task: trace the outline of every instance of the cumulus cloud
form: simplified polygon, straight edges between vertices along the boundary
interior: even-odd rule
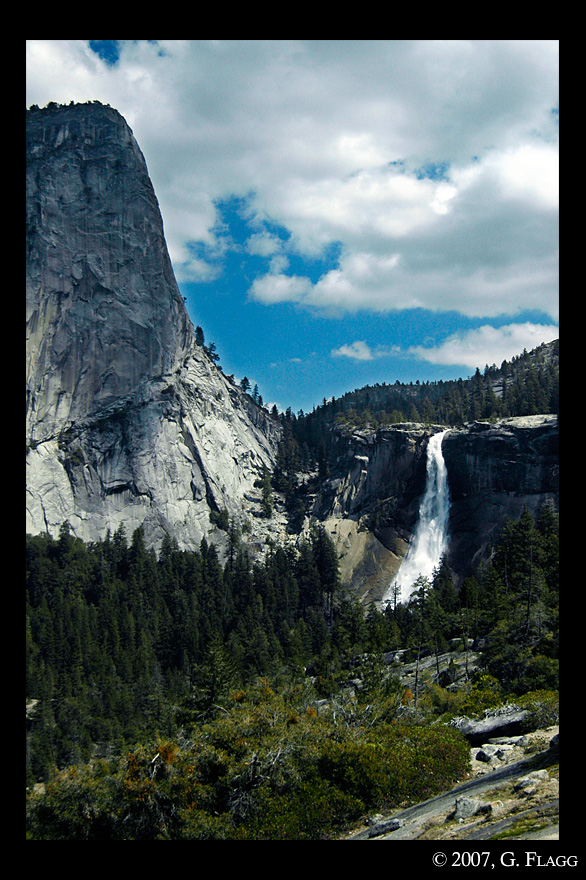
[[[414,346],[410,348],[409,352],[430,363],[446,365],[461,365],[475,368],[486,364],[499,366],[502,362],[520,354],[525,349],[530,350],[544,343],[551,342],[559,337],[559,328],[554,325],[541,325],[530,323],[518,323],[497,328],[487,325],[462,333],[458,333],[451,336],[440,345],[434,347]]]
[[[374,356],[369,346],[363,341],[356,341],[349,345],[343,345],[337,349],[331,351],[331,355],[334,357],[345,357],[353,360],[366,361],[373,360]]]
[[[88,41],[33,41],[27,42],[27,103],[100,99],[119,109],[129,122],[145,154],[163,214],[170,253],[179,277],[209,278],[218,266],[189,245],[195,242],[213,252],[218,245],[218,203],[233,196],[249,200],[248,221],[255,226],[247,252],[267,259],[267,273],[253,282],[249,296],[265,304],[296,302],[308,308],[330,311],[387,311],[417,307],[487,318],[534,308],[557,317],[557,143],[556,120],[558,51],[557,40],[347,40],[121,41],[118,63],[112,67],[89,50]],[[340,261],[316,280],[289,273],[280,242],[266,227],[269,222],[286,230],[288,253],[314,258],[333,243],[339,245]]]
[[[258,301],[268,305],[283,302],[301,302],[305,300],[312,283],[306,278],[295,276],[289,276],[282,273],[273,273],[254,279],[251,292],[252,297]]]
[[[267,232],[259,232],[250,236],[246,244],[247,251],[251,254],[265,257],[272,256],[280,252],[282,245],[278,237]]]
[[[508,360],[519,355],[524,349],[530,350],[559,338],[559,327],[555,325],[543,325],[526,322],[496,328],[490,325],[484,325],[478,328],[453,334],[440,344],[433,346],[412,346],[402,351],[398,345],[378,345],[373,347],[363,340],[358,340],[350,344],[345,344],[331,351],[331,357],[341,357],[356,361],[369,361],[391,357],[410,355],[428,363],[471,368],[481,367],[487,364],[500,366],[503,360]]]

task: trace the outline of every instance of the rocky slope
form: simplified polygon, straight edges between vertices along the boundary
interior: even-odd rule
[[[545,501],[551,501],[557,506],[559,499],[559,425],[556,415],[538,415],[505,419],[496,423],[476,422],[448,433],[444,439],[443,454],[447,466],[451,500],[449,560],[453,568],[465,577],[485,554],[490,545],[498,536],[507,518],[518,520],[525,506],[534,517]]]
[[[559,840],[559,725],[522,735],[493,737],[482,748],[471,746],[471,767],[469,778],[451,790],[424,802],[407,807],[389,816],[373,816],[367,826],[356,830],[344,839],[351,840],[440,840],[448,841],[473,840],[491,841],[532,840]]]
[[[114,109],[95,103],[51,107],[27,111],[27,531],[56,533],[66,519],[77,536],[95,541],[124,523],[128,535],[142,524],[148,544],[157,545],[166,531],[175,537],[182,548],[196,547],[213,529],[209,514],[225,509],[240,522],[258,513],[254,485],[263,467],[273,467],[280,427],[222,374],[196,340],[174,277],[164,239],[163,224],[144,158],[125,120]]]

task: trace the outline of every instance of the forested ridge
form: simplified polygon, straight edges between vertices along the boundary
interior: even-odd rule
[[[409,604],[366,609],[340,591],[336,555],[327,534],[318,524],[297,549],[273,546],[262,562],[251,563],[240,535],[231,527],[231,552],[222,566],[214,546],[203,542],[198,552],[181,551],[167,538],[158,555],[145,547],[140,529],[128,538],[122,528],[98,544],[84,544],[64,525],[57,540],[45,535],[27,537],[27,810],[29,839],[324,839],[371,810],[431,795],[464,775],[470,750],[459,732],[437,721],[513,700],[554,712],[558,682],[558,516],[547,504],[535,520],[526,510],[518,522],[508,522],[488,562],[456,590],[448,565],[442,563],[431,581],[420,580]],[[384,663],[384,654],[402,647],[410,657],[446,650],[454,638],[480,646],[480,669],[460,691],[423,681],[420,694],[405,692],[395,671]]]
[[[371,424],[376,426],[406,421],[428,421],[452,427],[479,418],[501,418],[546,413],[557,413],[559,409],[559,339],[502,362],[500,366],[487,364],[482,371],[478,367],[472,376],[466,379],[386,384],[367,386],[330,401],[323,400],[321,418],[327,421]]]
[[[337,438],[341,432],[357,430],[374,431],[405,422],[440,425],[453,428],[477,420],[492,420],[548,413],[559,414],[559,339],[503,362],[500,367],[486,365],[482,373],[479,368],[471,378],[447,381],[383,384],[362,387],[339,398],[326,399],[310,413],[293,413],[290,408],[279,415],[282,431],[276,466],[271,478],[272,487],[285,494],[290,528],[299,531],[307,511],[307,498],[320,489],[324,479],[331,475],[337,453]]]
[[[559,412],[559,339],[502,362],[500,366],[486,364],[482,372],[478,367],[472,376],[466,379],[402,383],[398,381],[392,384],[384,383],[363,387],[337,398],[326,399],[310,413],[287,411],[280,416],[284,431],[284,439],[280,449],[279,468],[286,473],[299,468],[319,466],[322,474],[326,468],[332,429],[338,427],[373,430],[404,422],[435,424],[452,427],[479,419],[495,419]]]

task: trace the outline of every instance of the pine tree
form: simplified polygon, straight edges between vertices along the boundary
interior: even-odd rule
[[[267,468],[263,466],[261,477],[255,481],[254,486],[261,489],[261,506],[263,514],[266,518],[270,518],[273,513],[273,493],[270,473]]]

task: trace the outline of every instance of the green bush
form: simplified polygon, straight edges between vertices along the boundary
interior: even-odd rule
[[[377,740],[384,748],[386,756],[385,767],[388,778],[386,800],[390,804],[397,804],[406,801],[424,799],[438,793],[463,777],[469,768],[469,746],[465,738],[458,732],[443,725],[428,727],[417,725],[406,725],[390,724],[377,733]]]
[[[381,745],[373,742],[348,741],[350,742],[332,742],[325,745],[319,761],[320,774],[344,793],[360,800],[366,809],[378,803],[387,792],[388,784],[385,755]]]
[[[545,728],[559,724],[559,692],[556,690],[539,690],[526,693],[516,701],[523,708],[529,710],[529,716],[526,725],[529,730],[535,730]]]
[[[473,683],[469,691],[465,695],[460,708],[461,714],[472,715],[480,715],[487,709],[493,708],[501,704],[503,701],[500,684],[496,678],[486,673],[476,672]]]
[[[343,723],[304,704],[304,691],[285,699],[261,680],[258,686],[234,702],[231,710],[215,721],[193,726],[183,744],[164,739],[132,750],[105,766],[103,760],[57,773],[43,794],[30,794],[27,806],[28,839],[153,840],[196,839],[328,839],[368,812],[435,795],[461,777],[468,767],[469,749],[463,736],[453,728],[390,723],[366,727]]]
[[[334,832],[344,828],[350,823],[359,819],[364,810],[364,804],[358,799],[321,779],[302,782],[296,790],[286,795],[275,795],[268,789],[263,790],[258,797],[255,815],[249,822],[234,832],[234,839],[273,840],[308,840],[325,839],[332,836]]]

